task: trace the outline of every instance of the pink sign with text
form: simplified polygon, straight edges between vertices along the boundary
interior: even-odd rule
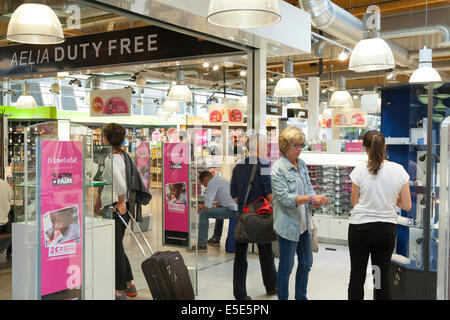
[[[42,299],[81,299],[81,293],[83,261],[82,233],[83,227],[83,145],[81,141],[40,141],[40,156],[38,166],[40,177],[38,188],[40,206],[40,261],[41,295]]]
[[[163,241],[165,245],[169,245],[188,246],[189,226],[189,147],[188,143],[163,143],[163,170],[164,168],[163,181],[164,211],[164,237]]]
[[[363,151],[363,147],[362,142],[348,142],[346,143],[345,144],[345,152],[361,152]]]
[[[146,185],[147,189],[150,189],[149,170],[149,169],[150,147],[149,142],[140,142],[136,149],[136,165],[144,183]]]

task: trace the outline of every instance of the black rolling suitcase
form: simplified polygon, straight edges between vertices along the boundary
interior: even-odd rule
[[[145,277],[154,300],[195,300],[194,292],[187,268],[181,255],[178,251],[163,251],[153,252],[148,242],[135,220],[129,212],[127,212],[130,216],[149,249],[151,256],[147,257],[143,248],[129,225],[125,223],[121,215],[117,212],[121,220],[126,226],[137,243],[145,259],[141,265],[142,270]]]

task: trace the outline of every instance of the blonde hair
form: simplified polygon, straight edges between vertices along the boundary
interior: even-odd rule
[[[296,142],[303,143],[306,141],[306,137],[301,129],[295,126],[289,126],[283,130],[280,134],[279,139],[279,148],[280,152],[284,155],[288,149],[290,143]]]

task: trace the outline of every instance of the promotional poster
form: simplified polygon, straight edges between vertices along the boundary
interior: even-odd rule
[[[111,90],[91,90],[90,95],[90,116],[131,116],[131,89],[113,89]]]
[[[149,142],[140,142],[136,149],[136,165],[144,183],[147,187],[147,189],[150,189],[149,169],[150,147]]]
[[[38,187],[38,194],[40,205],[40,224],[40,294],[42,299],[82,299],[83,241],[83,175],[83,145],[81,141],[40,141],[38,151],[40,156],[38,160],[38,171],[41,175]]]
[[[163,186],[164,206],[163,225],[164,229],[163,236],[163,241],[164,245],[171,245],[187,247],[189,243],[189,159],[189,143],[163,143]]]

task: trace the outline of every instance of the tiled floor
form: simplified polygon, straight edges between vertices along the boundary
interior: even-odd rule
[[[347,288],[350,269],[348,247],[321,243],[319,252],[314,255],[314,263],[310,273],[308,289],[308,298],[314,300],[347,300]],[[208,247],[208,253],[198,253],[196,261],[194,253],[187,253],[184,249],[180,250],[187,264],[197,266],[198,272],[198,291],[197,300],[234,300],[232,289],[232,275],[234,254],[225,252],[225,238],[224,236],[220,247]],[[140,267],[143,258],[132,236],[127,233],[124,240],[126,249],[134,274],[136,287],[139,293],[137,297],[129,299],[143,300],[152,298],[148,288]],[[277,296],[267,296],[262,281],[258,256],[254,253],[248,253],[247,294],[257,300],[271,299],[276,300]],[[10,300],[12,295],[11,282],[11,262],[3,252],[0,256],[0,300]],[[290,298],[293,299],[294,295],[295,272],[296,264],[290,280]],[[151,231],[144,232],[154,247],[158,236]],[[366,285],[365,292],[365,299],[372,299],[372,290]],[[227,225],[225,222],[224,235],[226,235]],[[166,249],[177,250],[175,247]],[[275,263],[278,268],[278,258]],[[156,247],[160,250],[167,248]],[[368,276],[367,284],[371,280]],[[210,233],[212,234],[212,223]]]

